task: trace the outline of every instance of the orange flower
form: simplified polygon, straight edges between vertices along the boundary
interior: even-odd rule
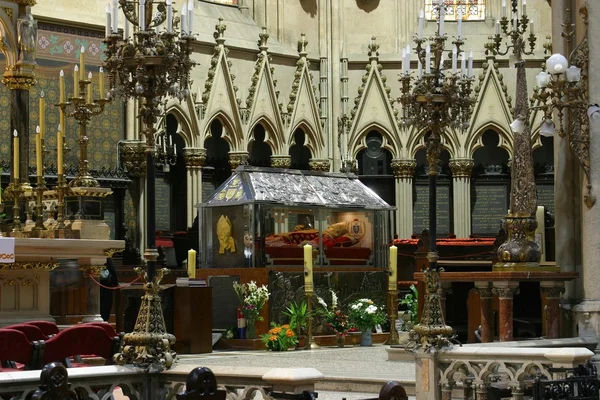
[[[273,335],[269,337],[269,340],[272,341],[277,341],[278,337],[275,335]]]
[[[281,332],[282,328],[278,327],[271,329],[273,330],[273,334],[279,334]]]
[[[284,324],[286,325],[282,325],[281,328],[285,329],[289,329],[290,328],[289,324]]]
[[[270,329],[268,332],[270,335],[273,335],[277,333],[275,330],[275,328]]]
[[[287,337],[292,337],[294,336],[294,332],[290,329],[287,329],[286,334]]]

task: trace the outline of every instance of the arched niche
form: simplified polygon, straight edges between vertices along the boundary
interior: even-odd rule
[[[271,159],[272,151],[270,145],[265,141],[266,133],[264,126],[258,122],[253,129],[252,139],[248,146],[249,158],[248,163],[253,166],[260,167],[271,167]]]
[[[224,126],[219,118],[215,118],[211,123],[210,128],[210,136],[205,140],[204,144],[207,156],[203,169],[203,182],[209,184],[213,190],[220,186],[231,174],[231,169],[229,163],[229,155],[230,147],[228,142],[223,138],[224,134]]]
[[[367,133],[365,140],[366,148],[360,151],[357,156],[358,164],[358,171],[359,179],[379,195],[384,200],[389,204],[394,206],[396,205],[395,196],[395,185],[391,165],[392,155],[387,149],[383,148],[383,137],[377,130],[372,130]]]
[[[483,145],[476,150],[473,155],[474,165],[473,174],[474,176],[494,174],[508,174],[508,167],[509,155],[506,150],[498,146],[500,139],[498,133],[490,128],[482,134],[481,141]]]
[[[291,158],[291,169],[310,170],[309,163],[312,156],[310,149],[306,145],[307,141],[307,137],[305,133],[301,128],[297,128],[294,132],[293,137],[293,144],[289,150],[289,154]]]

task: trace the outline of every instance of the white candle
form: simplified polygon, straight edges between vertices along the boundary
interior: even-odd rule
[[[36,138],[35,142],[36,146],[36,175],[39,176],[43,176],[42,152],[41,137],[40,128],[38,125],[36,128]]]
[[[465,52],[461,52],[461,76],[464,76],[466,71],[466,63]]]
[[[194,279],[196,275],[196,251],[192,249],[191,248],[188,252],[187,267],[188,265],[188,277],[192,279]]]
[[[81,48],[80,55],[80,68],[79,66],[80,74],[81,74],[80,77],[81,80],[85,80],[85,47],[82,46]]]
[[[64,144],[64,138],[63,133],[61,130],[61,126],[59,123],[57,134],[57,174],[59,175],[63,175],[64,171],[64,160],[63,156]]]
[[[127,40],[129,37],[130,22],[129,21],[126,17],[124,23],[124,28],[123,39]]]
[[[402,73],[406,73],[406,50],[404,47],[402,50]]]
[[[518,17],[516,12],[513,12],[513,27],[515,30],[518,26]]]
[[[421,38],[423,35],[424,16],[424,10],[421,9],[420,12],[418,20],[418,35],[417,33],[418,38]]]
[[[526,0],[522,0],[522,15],[526,16]]]
[[[185,2],[182,7],[181,14],[181,30],[182,34],[185,34],[187,31],[187,26],[186,22],[187,16],[187,6]]]
[[[304,269],[305,283],[305,287],[308,286],[313,287],[313,266],[312,247],[309,243],[303,246],[304,254]]]
[[[470,78],[472,77],[473,61],[473,52],[474,51],[470,50],[468,62],[468,78]]]
[[[109,37],[112,31],[111,22],[111,17],[110,8],[109,4],[106,4],[105,10],[106,14],[106,21],[105,36],[108,37]]]
[[[173,19],[172,14],[172,0],[166,0],[167,10],[167,29],[168,33],[171,33],[173,28],[172,23],[173,22],[172,19]]]
[[[425,71],[426,73],[430,73],[431,55],[430,51],[430,47],[429,42],[426,47],[426,56],[425,67]]]
[[[88,85],[87,92],[87,102],[88,104],[92,104],[93,102],[93,86],[91,83]],[[92,82],[92,73],[91,70],[88,74],[88,81]]]
[[[506,17],[507,12],[506,5],[506,0],[502,0],[502,17]]]
[[[145,26],[145,0],[140,0],[139,7],[139,27],[141,31],[144,31],[146,27]]]
[[[452,74],[454,74],[456,73],[457,63],[457,49],[456,45],[453,45],[452,54]]]
[[[192,35],[193,31],[194,13],[194,0],[189,0],[188,5],[188,17],[187,22],[188,26],[188,30]]]
[[[439,14],[439,35],[442,36],[444,35],[444,31],[445,13],[445,6],[444,6],[442,1],[440,1]]]
[[[118,31],[118,0],[113,0],[112,7],[112,26],[113,32],[117,33]]]
[[[496,35],[500,35],[500,23],[498,19],[496,21]]]
[[[75,98],[79,97],[79,78],[80,80],[79,72],[79,68],[76,64],[74,67],[73,83],[74,82],[74,93],[73,97]]]
[[[409,73],[410,69],[411,50],[411,48],[409,44],[407,44],[405,52],[406,52],[406,62],[407,66],[406,73]]]
[[[397,272],[397,246],[391,245],[389,253],[389,272],[388,289],[392,291],[397,290],[397,279],[398,281]]]
[[[172,137],[173,136],[169,135],[169,146],[172,146],[173,142],[172,141]]]
[[[417,74],[419,79],[423,78],[422,77],[422,64],[420,60],[420,59],[417,60],[418,64],[418,69]]]
[[[531,35],[535,34],[534,33],[534,27],[533,22],[530,22],[529,26],[530,34]]]
[[[457,19],[457,35],[459,39],[461,38],[462,34],[462,10],[459,9]]]
[[[16,128],[13,132],[13,174],[14,180],[15,182],[19,180],[19,165],[20,161],[19,156],[19,137]]]

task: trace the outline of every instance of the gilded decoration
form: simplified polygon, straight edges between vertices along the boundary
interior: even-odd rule
[[[315,171],[328,172],[330,171],[330,161],[325,159],[311,159],[309,162],[309,166],[311,170]]]
[[[516,293],[518,289],[516,288],[493,288],[493,293],[497,295],[501,299],[513,299],[515,294]]]
[[[91,265],[89,266],[80,266],[79,269],[80,271],[84,272],[84,276],[86,276],[99,277],[102,271],[106,267],[103,265]]]
[[[0,7],[6,14],[12,22],[14,16],[13,11],[13,9],[9,7]]]
[[[203,167],[207,158],[206,149],[196,148],[184,148],[183,152],[184,160],[185,164],[187,168],[193,168],[198,169]]]
[[[285,156],[277,155],[275,156],[271,156],[271,167],[276,168],[291,168],[291,156]]]
[[[232,170],[235,170],[238,166],[243,165],[248,165],[249,152],[230,152],[229,155],[229,164]]]
[[[217,223],[216,227],[216,231],[219,242],[219,254],[225,254],[225,251],[228,250],[232,253],[235,253],[236,251],[235,243],[232,232],[232,223],[227,215],[221,215]]]
[[[37,4],[37,0],[11,0],[20,5],[31,6],[31,7],[36,5]]]
[[[6,76],[6,75],[2,77],[2,83],[10,90],[30,90],[34,86],[35,86],[37,82],[36,78],[32,76],[20,75]]]
[[[457,159],[453,160],[450,160],[449,165],[453,178],[470,178],[472,174],[472,170],[474,166],[474,161],[471,159]]]
[[[145,176],[146,168],[146,143],[143,141],[126,141],[119,144],[122,167],[127,171],[127,175],[133,178],[139,178]]]
[[[416,166],[416,161],[412,160],[392,159],[391,163],[391,167],[393,172],[394,178],[399,179],[410,179],[414,177]]]
[[[114,254],[123,252],[126,249],[124,248],[107,248],[109,249],[104,249],[104,254],[107,258],[111,258],[115,255]]]
[[[60,263],[58,262],[20,262],[18,261],[13,263],[0,263],[0,270],[36,270],[51,271],[59,267]]]
[[[540,246],[535,240],[535,231],[537,227],[537,220],[527,215],[520,215],[510,214],[505,217],[504,228],[507,231],[508,237],[506,241],[500,245],[497,251],[499,262],[494,266],[494,270],[500,270],[504,268],[512,268],[516,267],[520,268],[533,267],[538,266],[541,258]]]
[[[480,299],[492,299],[494,296],[494,292],[492,288],[476,288],[476,290],[480,297]]]

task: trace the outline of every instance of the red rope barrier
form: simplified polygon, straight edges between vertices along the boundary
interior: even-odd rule
[[[139,276],[132,281],[126,284],[121,285],[114,287],[109,287],[104,285],[99,282],[90,274],[88,274],[88,277],[99,286],[103,288],[112,290],[116,290],[131,286],[132,284],[141,279],[141,276]]]
[[[480,255],[493,254],[493,251],[486,251],[484,252],[461,255],[451,256],[439,257],[439,259],[447,259],[464,258],[476,256]],[[415,255],[414,254],[402,253],[398,253],[399,256],[408,257],[415,257]]]

